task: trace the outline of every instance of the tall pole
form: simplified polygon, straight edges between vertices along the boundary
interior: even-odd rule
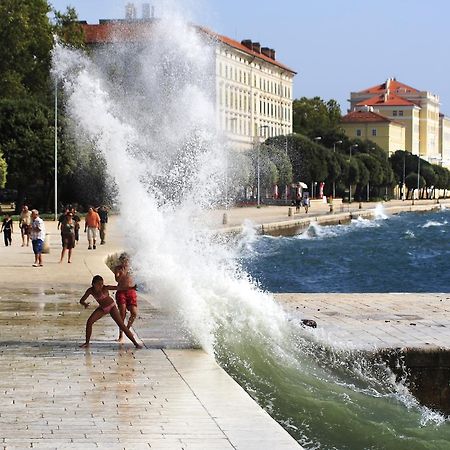
[[[333,152],[335,155],[336,148],[336,144],[342,144],[342,141],[340,140],[338,141],[333,143]],[[335,190],[336,184],[335,180],[334,179],[333,182],[333,200],[336,196]]]
[[[257,164],[257,206],[259,209],[260,205],[260,145],[258,142]]]
[[[54,123],[54,196],[55,196],[54,200],[54,204],[55,222],[58,218],[58,188],[57,167],[58,145],[58,91],[57,93],[58,83],[55,76],[55,95],[54,93],[55,100]]]
[[[405,171],[406,155],[406,151],[404,151],[403,166],[403,175],[402,192],[402,201],[406,200],[405,199]]]
[[[418,168],[417,181],[418,199],[419,201],[420,197],[420,153],[419,151],[418,158]]]

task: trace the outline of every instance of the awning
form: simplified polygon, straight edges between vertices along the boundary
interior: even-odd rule
[[[298,182],[298,185],[302,187],[303,188],[308,188],[307,184],[306,184],[303,182]]]

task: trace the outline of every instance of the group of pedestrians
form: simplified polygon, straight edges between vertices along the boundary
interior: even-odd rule
[[[66,251],[68,255],[68,263],[71,263],[72,252],[79,240],[79,232],[81,219],[73,206],[68,206],[58,220],[58,228],[61,232],[61,237],[62,247],[60,261],[62,264]],[[85,217],[85,223],[84,230],[87,234],[88,246],[88,250],[95,250],[97,242],[97,233],[100,232],[101,245],[105,244],[106,232],[106,225],[108,221],[108,210],[106,206],[101,206],[97,208],[89,207],[88,211]]]

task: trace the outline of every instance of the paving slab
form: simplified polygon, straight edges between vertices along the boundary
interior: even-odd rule
[[[409,348],[429,349],[434,348],[450,349],[450,294],[422,293],[367,293],[361,294],[321,293],[317,294],[306,293],[276,294],[276,298],[293,317],[315,319],[319,327],[314,332],[318,338],[323,339],[338,347],[360,350],[367,350]]]

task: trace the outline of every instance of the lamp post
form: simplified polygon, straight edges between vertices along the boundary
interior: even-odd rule
[[[58,129],[57,131],[58,123],[58,82],[55,76],[55,91],[54,95],[55,99],[54,112],[54,203],[55,223],[58,219],[58,187],[57,166],[58,144]]]
[[[260,205],[260,143],[258,143],[257,163],[257,206],[259,209]],[[264,137],[261,134],[261,130],[269,128],[269,126],[267,125],[260,125],[259,128],[260,133],[260,137]]]
[[[405,181],[406,163],[406,151],[404,151],[403,166],[403,177],[402,188],[401,192],[402,200],[403,202],[405,199],[405,192],[404,194],[405,188]]]
[[[338,144],[342,144],[342,140],[339,140],[333,143],[333,153],[335,153],[336,149],[336,145]],[[334,199],[336,195],[335,191],[336,183],[334,179],[333,182],[333,199]]]
[[[312,197],[310,198],[314,199],[315,198],[314,191],[314,186],[315,186],[313,181],[311,181],[311,193]],[[323,138],[320,136],[316,136],[318,137],[314,137],[313,140],[317,142],[321,140]]]
[[[356,144],[354,144],[349,147],[349,162],[351,161],[352,151],[353,148],[356,148],[360,145]],[[349,205],[351,202],[351,189],[350,172],[349,175]],[[349,172],[350,170],[350,165],[349,167]]]
[[[420,199],[420,153],[419,151],[418,158],[418,167],[417,182],[418,200]]]

